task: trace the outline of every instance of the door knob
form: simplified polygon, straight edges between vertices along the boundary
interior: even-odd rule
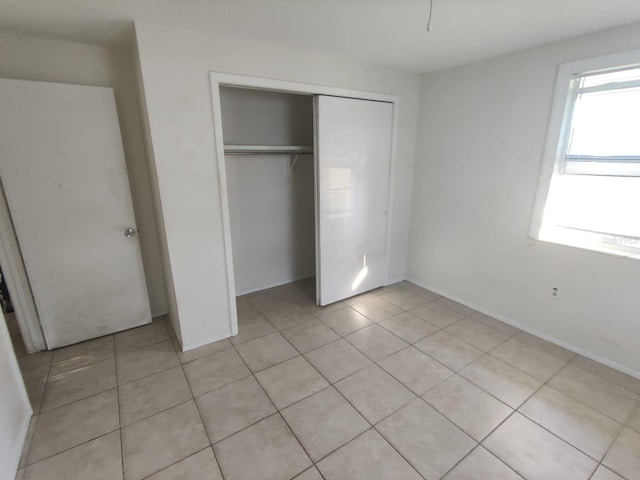
[[[131,238],[135,236],[136,235],[136,231],[132,228],[127,228],[124,232],[124,236],[128,238]]]

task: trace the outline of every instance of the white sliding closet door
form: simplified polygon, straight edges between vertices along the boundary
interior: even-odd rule
[[[150,322],[151,318],[138,240],[113,91],[108,88],[0,79],[0,172],[18,241],[48,347],[53,348],[116,332]]]
[[[387,103],[338,97],[318,96],[316,100],[316,110],[317,254],[317,296],[319,305],[326,305],[384,285],[385,277],[388,200],[392,128],[392,103]]]

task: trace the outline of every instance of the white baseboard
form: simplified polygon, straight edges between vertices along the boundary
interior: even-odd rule
[[[284,285],[298,281],[314,277],[316,273],[308,273],[287,280],[281,281],[274,283],[251,288],[243,290],[236,290],[236,296],[240,296],[252,293],[259,291]]]
[[[231,333],[219,335],[221,336],[212,337],[203,341],[194,344],[186,345],[186,346],[181,344],[181,348],[182,352],[187,352],[218,341],[223,340],[232,336],[232,333]],[[177,342],[181,343],[179,337]]]
[[[397,277],[399,278],[392,279],[388,279],[385,284],[385,286],[387,286],[404,281],[407,278],[403,277]]]
[[[487,315],[495,318],[505,323],[520,329],[528,333],[554,344],[604,365],[633,377],[640,379],[640,372],[612,361],[588,351],[539,331],[502,315],[480,306],[471,303],[465,300],[411,278],[407,278],[406,280],[416,285],[461,304]]]
[[[27,415],[23,421],[19,432],[15,442],[12,442],[13,450],[9,456],[13,463],[12,468],[10,470],[13,474],[15,476],[17,472],[22,454],[26,441],[27,436],[32,416],[33,415]],[[14,478],[10,476],[9,478]]]
[[[156,318],[162,316],[168,315],[168,310],[161,310],[163,311],[153,312],[151,313],[152,318]]]

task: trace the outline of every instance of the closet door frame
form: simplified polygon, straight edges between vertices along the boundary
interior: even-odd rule
[[[224,148],[222,118],[220,94],[220,87],[240,87],[287,93],[300,94],[313,96],[322,95],[385,102],[393,104],[392,122],[391,153],[389,175],[388,206],[385,258],[385,285],[389,280],[388,276],[390,251],[391,219],[393,215],[393,207],[392,202],[394,190],[394,179],[399,111],[399,97],[395,95],[333,87],[323,85],[304,83],[210,71],[210,78],[216,159],[217,163],[221,202],[225,256],[226,262],[230,326],[232,336],[237,335],[238,331],[235,280],[232,250],[232,246]],[[316,244],[316,267],[318,261]],[[317,208],[317,194],[315,199]]]

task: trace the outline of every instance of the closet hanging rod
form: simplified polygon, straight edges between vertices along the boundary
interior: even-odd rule
[[[264,145],[225,145],[224,148],[225,154],[290,154],[294,155],[309,154],[313,153],[313,146],[286,146]]]

